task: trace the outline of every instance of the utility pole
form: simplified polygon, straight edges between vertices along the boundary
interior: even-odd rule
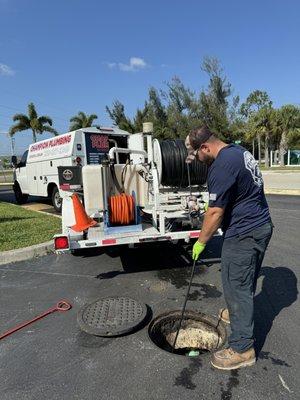
[[[12,156],[15,155],[15,139],[12,135],[11,136],[8,132],[7,135],[10,139],[11,143],[11,154]]]

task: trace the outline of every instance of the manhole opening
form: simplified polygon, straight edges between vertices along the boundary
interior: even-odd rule
[[[177,340],[175,349],[173,351],[173,345],[179,325],[181,314],[180,309],[162,314],[157,317],[150,323],[148,331],[150,338],[156,346],[168,352],[179,355],[196,356],[212,351],[214,351],[223,346],[227,337],[225,325],[220,319],[202,313],[189,310],[186,311]]]

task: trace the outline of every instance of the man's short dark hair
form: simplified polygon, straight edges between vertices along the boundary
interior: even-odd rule
[[[200,146],[207,141],[212,139],[216,139],[217,135],[211,131],[210,130],[207,126],[202,126],[204,127],[197,128],[191,131],[189,135],[189,140],[190,144],[193,148],[195,150],[199,149]]]

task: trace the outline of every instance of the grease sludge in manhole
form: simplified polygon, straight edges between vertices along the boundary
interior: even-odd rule
[[[181,314],[181,310],[176,310],[163,313],[152,320],[149,326],[148,331],[149,336],[155,345],[164,350],[174,354],[185,355],[195,355],[210,351],[215,351],[223,346],[227,338],[226,328],[223,322],[218,318],[199,312],[186,310],[176,343],[176,348],[173,350],[173,344],[179,325]]]
[[[99,299],[83,307],[79,312],[77,316],[77,320],[80,327],[84,332],[98,336],[119,336],[130,332],[138,328],[144,321],[147,315],[147,306],[131,298],[123,297],[108,297],[106,298]]]

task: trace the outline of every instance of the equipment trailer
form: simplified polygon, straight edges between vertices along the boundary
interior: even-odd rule
[[[157,139],[153,139],[153,123],[143,123],[143,133],[130,134],[122,132],[122,143],[112,128],[102,128],[94,132],[85,158],[92,160],[87,166],[58,166],[60,187],[62,194],[62,233],[54,236],[55,248],[58,253],[71,252],[79,249],[121,245],[133,245],[148,242],[183,240],[188,243],[192,239],[198,237],[201,228],[206,205],[208,201],[208,194],[205,186],[207,170],[205,165],[195,161],[190,166],[184,162],[187,154],[183,140],[171,140],[160,143]]]

